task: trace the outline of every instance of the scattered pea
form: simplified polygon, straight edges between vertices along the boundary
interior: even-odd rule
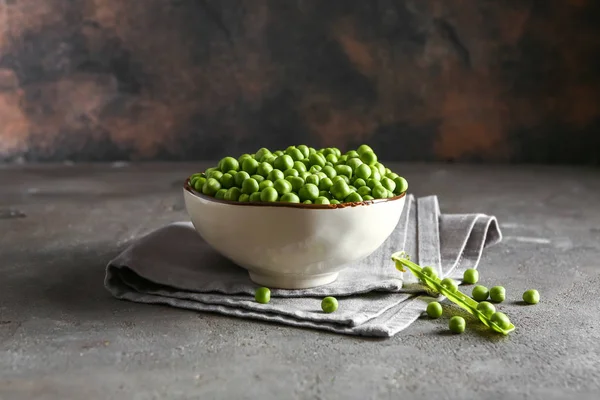
[[[435,319],[439,318],[442,314],[443,310],[441,305],[438,301],[433,301],[428,304],[426,311],[429,317]]]
[[[454,316],[450,318],[449,323],[449,328],[451,332],[458,334],[463,333],[465,329],[466,325],[466,323],[463,317],[459,316]]]
[[[479,301],[484,301],[488,299],[489,295],[489,291],[487,287],[480,285],[476,285],[472,290],[472,296],[474,300]]]
[[[479,278],[479,272],[475,269],[470,268],[470,269],[465,270],[463,274],[463,281],[468,284],[474,284],[478,282]]]
[[[338,302],[336,298],[334,297],[328,296],[323,299],[321,303],[321,307],[324,313],[331,313],[336,311],[338,308]]]
[[[534,289],[526,290],[523,294],[523,299],[526,303],[531,304],[536,304],[540,301],[540,296],[538,291]]]
[[[489,293],[490,299],[494,302],[499,303],[504,301],[505,299],[505,288],[501,286],[495,286],[490,289]]]
[[[255,299],[258,303],[265,304],[269,303],[270,302],[271,294],[270,289],[269,289],[265,287],[261,287],[255,290]]]

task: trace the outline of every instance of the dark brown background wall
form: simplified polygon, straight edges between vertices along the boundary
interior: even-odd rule
[[[593,0],[312,0],[0,0],[0,160],[200,159],[250,151],[260,146],[279,148],[292,144],[350,147],[367,141],[387,160],[427,160],[568,162],[599,163],[600,157],[600,1]]]

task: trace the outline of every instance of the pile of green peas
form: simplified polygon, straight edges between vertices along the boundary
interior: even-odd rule
[[[304,145],[290,146],[286,149],[272,152],[264,147],[253,154],[244,154],[238,158],[226,157],[220,160],[217,166],[208,169],[204,172],[195,174],[190,177],[189,184],[196,191],[208,196],[227,201],[246,202],[275,202],[317,204],[340,204],[395,197],[405,192],[409,188],[406,179],[393,172],[378,161],[377,154],[367,145],[363,144],[355,150],[350,150],[344,154],[337,148],[323,148],[319,150]]]
[[[472,290],[472,298],[478,302],[477,309],[483,313],[504,330],[512,324],[506,314],[496,310],[496,306],[486,300],[490,299],[493,303],[500,303],[504,301],[506,297],[506,289],[502,286],[495,286],[490,289],[481,285],[475,285]],[[464,332],[466,326],[466,322],[462,316],[452,316],[449,321],[448,327],[451,332],[459,334]],[[432,319],[437,319],[441,317],[443,313],[443,309],[440,303],[436,301],[428,302],[426,310],[427,315]],[[537,304],[540,300],[540,296],[538,291],[534,289],[529,289],[522,294],[523,301],[528,304]],[[479,274],[477,270],[473,269],[466,269],[463,275],[463,282],[467,284],[474,284],[478,282],[479,278]],[[458,290],[458,285],[452,278],[445,278],[439,283],[447,289],[454,292]],[[432,267],[423,267],[422,272],[427,275],[434,277],[436,274]]]

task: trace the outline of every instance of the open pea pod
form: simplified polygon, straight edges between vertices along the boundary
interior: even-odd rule
[[[396,264],[396,268],[401,271],[405,272],[405,267],[408,269],[430,289],[441,294],[457,305],[474,315],[478,317],[483,324],[497,332],[507,335],[515,329],[515,326],[511,323],[508,328],[504,329],[494,322],[487,316],[477,309],[478,302],[459,291],[452,291],[441,285],[441,280],[437,277],[431,277],[422,273],[422,268],[408,259],[404,252],[393,253],[391,257]]]

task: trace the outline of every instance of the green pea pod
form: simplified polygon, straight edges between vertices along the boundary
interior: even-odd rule
[[[511,323],[509,327],[504,329],[499,326],[483,313],[477,309],[478,302],[469,297],[458,290],[454,292],[441,285],[441,280],[437,277],[431,277],[422,273],[422,268],[418,265],[410,261],[404,252],[393,253],[391,257],[396,264],[396,268],[405,273],[405,267],[407,268],[430,289],[441,294],[457,305],[479,318],[483,324],[497,332],[507,335],[515,329],[515,326]]]

